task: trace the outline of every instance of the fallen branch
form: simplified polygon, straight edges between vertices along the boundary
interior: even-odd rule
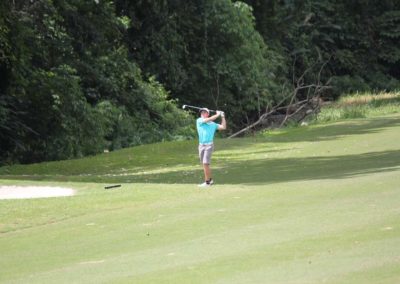
[[[285,117],[289,118],[297,113],[306,106],[308,105],[309,100],[303,100],[296,103],[287,106],[277,107],[274,108],[270,111],[261,115],[257,121],[244,128],[228,137],[229,138],[233,138],[253,128],[261,123],[266,120],[269,116],[278,111],[282,110],[286,110],[294,107],[300,105],[300,107],[292,114]]]
[[[287,96],[271,110],[261,115],[257,121],[251,124],[237,132],[227,138],[233,138],[255,127],[264,121],[270,116],[274,113],[281,110],[285,110],[285,116],[279,126],[282,127],[286,123],[288,119],[293,117],[301,111],[307,106],[311,106],[311,111],[307,111],[300,120],[296,121],[299,122],[302,120],[308,115],[314,113],[320,109],[319,100],[320,94],[324,89],[328,88],[329,79],[326,85],[322,85],[320,79],[323,68],[325,67],[329,60],[324,62],[319,70],[317,78],[317,83],[313,84],[303,85],[305,76],[311,69],[315,67],[316,63],[311,66],[305,70],[295,83],[294,75],[295,73],[293,69],[293,83],[294,87],[293,91],[290,96],[289,104],[285,106],[281,106],[288,98]],[[295,102],[299,92],[304,89],[307,89],[307,99],[301,101]],[[317,105],[314,105],[313,101],[315,98],[318,102]],[[294,109],[295,107],[295,112],[290,112]],[[294,70],[294,63],[293,68]]]

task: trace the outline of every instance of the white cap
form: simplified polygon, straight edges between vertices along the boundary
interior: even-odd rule
[[[203,111],[207,111],[205,112],[210,113],[210,110],[207,108],[202,108],[198,111],[201,113]]]

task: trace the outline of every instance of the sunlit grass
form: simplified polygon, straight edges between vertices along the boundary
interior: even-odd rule
[[[216,184],[212,188],[204,189],[196,187],[202,177],[202,170],[197,159],[196,141],[177,141],[140,146],[76,160],[6,167],[0,168],[0,185],[36,185],[70,187],[76,189],[77,194],[73,197],[0,201],[0,283],[268,283],[400,283],[400,274],[398,269],[400,250],[398,203],[400,196],[398,185],[400,153],[398,143],[400,132],[400,113],[385,117],[352,120],[276,130],[253,137],[234,139],[217,139],[212,167]],[[122,186],[108,191],[103,187],[113,181]]]
[[[342,97],[336,102],[324,106],[321,111],[317,116],[314,122],[316,123],[321,122],[335,121],[344,119],[363,118],[375,117],[377,116],[391,114],[400,112],[400,92],[393,92],[391,93],[380,93],[374,94],[368,93],[351,95]]]
[[[337,103],[338,108],[339,107],[343,107],[353,105],[363,105],[370,104],[379,106],[380,105],[386,104],[391,102],[395,102],[399,103],[400,101],[400,92],[396,92],[386,93],[380,92],[382,93],[375,93],[377,94],[369,93],[358,93],[353,95],[343,96],[341,97]]]

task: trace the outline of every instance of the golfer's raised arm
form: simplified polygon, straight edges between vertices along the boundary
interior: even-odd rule
[[[221,116],[221,123],[218,127],[218,130],[226,130],[226,126],[227,128],[226,123],[225,115],[222,111]]]
[[[216,120],[220,115],[220,113],[218,110],[217,113],[214,115],[207,118],[205,118],[203,119],[203,123],[205,123]]]

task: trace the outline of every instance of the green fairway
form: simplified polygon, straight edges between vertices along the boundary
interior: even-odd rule
[[[0,168],[0,185],[43,185],[75,188],[77,195],[70,197],[12,200],[0,200],[0,283],[400,283],[400,114],[345,121],[269,132],[248,138],[217,140],[212,166],[215,186],[205,189],[196,187],[203,179],[196,151],[196,141],[168,142],[141,146],[78,160],[45,163],[26,166],[20,165]],[[105,190],[103,186],[116,183],[121,184],[120,188]]]

